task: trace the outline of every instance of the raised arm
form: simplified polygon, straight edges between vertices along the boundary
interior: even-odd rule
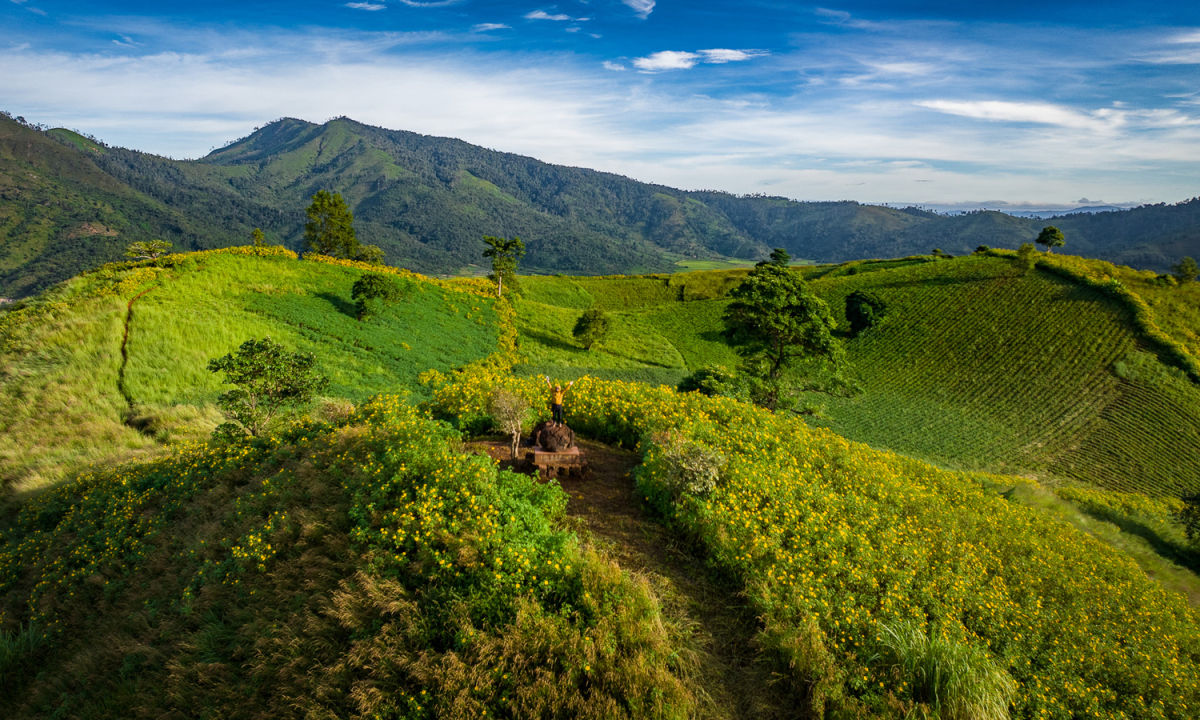
[[[553,388],[553,386],[550,380],[549,376],[544,376],[544,378],[548,386],[549,387]]]

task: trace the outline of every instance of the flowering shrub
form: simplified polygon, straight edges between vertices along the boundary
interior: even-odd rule
[[[737,401],[638,385],[585,378],[576,383],[566,421],[580,433],[642,449],[646,454],[637,484],[643,495],[692,535],[701,538],[715,563],[742,581],[764,623],[763,640],[812,708],[878,706],[890,701],[918,702],[914,680],[881,663],[884,628],[908,622],[938,643],[984,653],[1017,684],[1012,713],[1021,718],[1123,717],[1188,718],[1200,703],[1200,622],[1185,600],[1148,579],[1135,564],[1095,539],[985,488],[1012,485],[999,477],[947,472],[918,461],[846,441],[833,434]],[[703,443],[729,459],[720,484],[704,497],[675,493],[672,462],[652,437],[669,429]],[[490,388],[498,384],[535,400],[541,393],[534,382],[482,367],[435,383],[434,407],[451,414],[480,413]]]

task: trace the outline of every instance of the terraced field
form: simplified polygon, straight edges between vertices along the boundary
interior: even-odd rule
[[[956,467],[1073,478],[1112,489],[1178,496],[1200,492],[1200,390],[1150,358],[1153,371],[1122,378],[1114,368],[1125,359],[1148,348],[1126,306],[1102,292],[1040,270],[1022,274],[1007,258],[974,256],[946,260],[918,259],[803,268],[815,291],[827,300],[845,328],[845,297],[856,290],[871,290],[890,305],[885,323],[847,342],[848,354],[865,393],[850,399],[825,398],[827,419],[813,421],[851,439]],[[719,338],[725,301],[720,298],[746,271],[635,278],[529,278],[519,312],[525,350],[535,371],[569,364],[571,377],[589,373],[599,377],[640,379],[657,367],[662,380],[708,364],[737,365],[737,356]],[[616,323],[613,337],[598,350],[586,353],[569,335],[575,316],[593,304],[609,309]],[[535,332],[533,317],[555,318],[553,328],[544,320]]]

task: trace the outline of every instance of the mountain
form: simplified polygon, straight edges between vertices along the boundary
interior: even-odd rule
[[[979,245],[1010,248],[1032,240],[1047,221],[985,211],[945,217],[922,209],[873,206],[852,202],[799,202],[779,197],[680,190],[598,171],[549,164],[524,156],[489,150],[458,140],[373,127],[343,117],[320,125],[287,117],[195,161],[181,161],[99,143],[63,129],[43,131],[0,117],[0,274],[0,295],[20,297],[119,256],[131,241],[160,237],[187,251],[241,244],[260,226],[271,241],[300,249],[307,198],[321,188],[342,193],[352,208],[360,240],[383,247],[386,263],[436,275],[478,269],[483,235],[521,236],[527,243],[524,271],[536,273],[601,274],[671,271],[682,258],[759,260],[773,247],[784,247],[795,257],[820,262],[912,255],[937,247],[950,254],[970,253]],[[1200,202],[1053,218],[1066,235],[1070,252],[1163,271],[1182,255],[1200,255]]]

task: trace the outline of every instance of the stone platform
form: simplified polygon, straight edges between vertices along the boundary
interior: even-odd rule
[[[585,477],[589,471],[587,462],[578,446],[553,452],[548,451],[538,446],[525,454],[525,464],[536,467],[541,477],[546,478],[564,476],[570,476]]]

